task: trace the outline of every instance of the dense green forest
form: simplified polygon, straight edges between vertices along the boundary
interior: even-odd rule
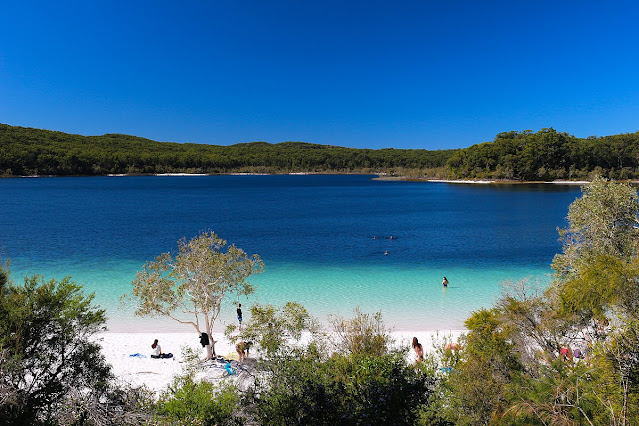
[[[393,149],[359,149],[299,142],[286,142],[275,144],[263,142],[244,143],[226,146],[200,144],[160,142],[133,136],[118,134],[108,134],[100,136],[85,136],[0,124],[0,176],[51,175],[64,176],[75,175],[138,174],[171,173],[289,173],[293,172],[338,173],[384,173],[415,178],[431,177],[455,179],[492,179],[530,181],[544,181],[558,179],[584,179],[596,174],[613,179],[639,179],[639,132],[600,137],[579,138],[553,129],[543,129],[535,133],[529,130],[499,133],[493,141],[453,150]]]
[[[371,172],[406,169],[428,169],[443,166],[454,150],[429,151],[425,150],[373,149],[356,149],[297,142],[285,142],[277,144],[262,142],[244,143],[228,146],[221,146],[201,144],[158,142],[143,138],[119,134],[108,134],[100,136],[81,136],[46,130],[0,125],[0,175],[83,175],[175,173],[222,173],[245,172],[268,173],[309,172],[332,173]]]
[[[639,177],[639,132],[600,137],[590,137],[583,139],[549,128],[534,133],[528,130],[521,132],[512,131],[498,134],[492,142],[482,143],[457,151],[448,160],[446,164],[452,177],[485,178],[531,181],[544,180],[586,178],[593,174],[601,175],[613,179],[631,179]]]

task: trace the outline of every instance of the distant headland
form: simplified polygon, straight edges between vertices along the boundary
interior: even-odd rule
[[[285,142],[274,144],[263,142],[242,143],[227,146],[185,143],[161,142],[124,134],[107,134],[100,136],[86,136],[0,124],[0,177],[32,176],[73,176],[211,174],[378,174],[382,180],[432,180],[464,183],[582,181],[598,175],[615,180],[639,180],[639,132],[597,137],[580,138],[547,127],[534,133],[530,130],[499,133],[493,140],[465,148],[444,150],[406,149],[360,149],[300,142]]]

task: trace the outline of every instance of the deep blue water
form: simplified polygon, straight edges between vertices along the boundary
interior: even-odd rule
[[[499,291],[499,280],[546,274],[553,256],[561,249],[556,228],[564,225],[568,206],[580,193],[579,187],[555,185],[470,185],[438,183],[373,181],[369,176],[317,175],[277,176],[100,177],[0,179],[0,243],[4,258],[12,259],[13,278],[36,272],[55,277],[70,275],[96,294],[96,301],[109,309],[113,328],[127,313],[116,309],[118,296],[130,290],[130,281],[145,262],[162,252],[176,249],[178,238],[196,236],[201,230],[211,230],[248,252],[260,254],[266,265],[266,272],[255,279],[259,287],[253,301],[280,303],[294,297],[320,316],[330,313],[348,314],[354,306],[383,311],[388,322],[401,329],[442,327],[459,328],[468,312],[490,303]],[[426,309],[417,325],[406,306],[417,293]],[[452,286],[443,294],[440,287],[441,275],[447,275]]]

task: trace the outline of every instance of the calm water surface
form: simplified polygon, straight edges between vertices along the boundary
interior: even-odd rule
[[[381,310],[387,323],[399,330],[462,328],[464,319],[474,310],[492,305],[500,290],[500,282],[531,276],[547,279],[551,259],[560,249],[556,228],[564,225],[568,205],[581,194],[579,187],[552,185],[473,185],[372,181],[369,176],[237,176],[109,177],[0,179],[0,247],[12,263],[12,278],[17,282],[26,274],[36,273],[58,278],[68,275],[96,294],[96,302],[107,309],[110,329],[117,331],[191,331],[169,321],[133,319],[130,309],[121,305],[118,298],[131,289],[130,283],[144,262],[165,251],[176,250],[178,238],[196,236],[201,230],[211,230],[250,253],[260,254],[267,270],[252,280],[258,287],[256,294],[240,301],[247,306],[254,302],[280,304],[291,299],[301,302],[316,316],[325,319],[328,314],[350,315],[356,305],[369,312]],[[222,322],[234,321],[232,301],[225,302]],[[447,290],[440,287],[443,274],[451,281]]]

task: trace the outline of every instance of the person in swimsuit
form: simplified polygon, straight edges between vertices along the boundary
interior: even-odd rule
[[[239,324],[239,329],[242,330],[242,319],[243,321],[241,306],[243,305],[239,304],[237,310],[237,317]]]
[[[419,343],[417,338],[413,336],[412,345],[413,349],[415,350],[416,356],[416,362],[419,363],[423,361],[424,359],[423,347],[421,343]]]
[[[443,287],[447,287],[449,283],[449,282],[445,276],[444,275],[442,283]]]

